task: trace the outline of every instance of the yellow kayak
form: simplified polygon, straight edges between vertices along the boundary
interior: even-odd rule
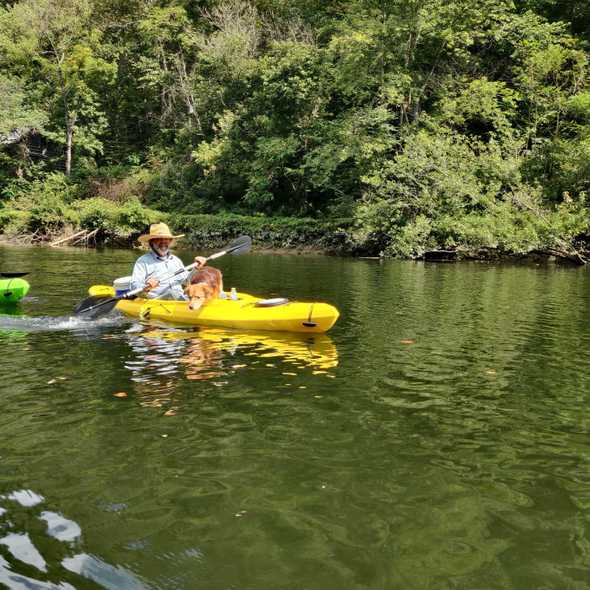
[[[119,301],[116,308],[127,315],[144,320],[156,320],[179,325],[193,325],[212,326],[244,330],[262,330],[307,333],[322,333],[328,331],[338,319],[339,313],[335,307],[326,303],[267,300],[244,293],[237,293],[237,300],[227,299],[214,299],[198,310],[191,310],[187,301],[153,300],[140,298]],[[111,286],[94,286],[89,289],[90,295],[105,295],[114,296],[115,292]]]

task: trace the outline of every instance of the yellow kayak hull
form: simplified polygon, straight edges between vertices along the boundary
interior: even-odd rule
[[[225,299],[214,299],[199,310],[191,310],[187,301],[153,300],[138,298],[131,300],[121,300],[115,307],[126,315],[147,321],[156,320],[178,325],[191,325],[219,327],[243,330],[295,332],[300,333],[323,333],[332,328],[339,316],[338,310],[330,304],[317,302],[289,302],[285,304],[269,307],[261,307],[256,305],[264,299],[240,292],[237,300]],[[90,294],[108,295],[107,288],[98,286],[90,288]]]

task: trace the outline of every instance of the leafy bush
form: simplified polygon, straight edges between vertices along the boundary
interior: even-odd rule
[[[80,226],[90,230],[99,229],[102,235],[120,238],[130,238],[139,233],[152,223],[163,220],[167,217],[159,212],[145,207],[136,199],[130,199],[122,205],[118,205],[106,199],[96,197],[89,199],[76,201],[73,205],[79,212]]]
[[[346,252],[354,251],[357,247],[352,241],[350,234],[352,219],[324,221],[307,218],[244,216],[234,214],[214,215],[173,215],[168,218],[175,230],[185,232],[191,242],[212,247],[223,245],[233,238],[243,234],[250,235],[257,244],[273,248],[306,247]]]
[[[25,182],[13,185],[14,191],[11,198],[4,202],[5,208],[19,212],[14,214],[12,220],[13,229],[21,231],[51,233],[59,230],[67,225],[77,225],[80,220],[75,209],[71,207],[71,202],[77,192],[77,187],[68,182],[64,174],[52,173],[42,180],[37,180],[30,183]]]
[[[79,185],[68,181],[62,174],[52,174],[41,181],[14,183],[11,197],[3,202],[4,206],[0,211],[0,228],[5,234],[32,233],[50,236],[61,231],[67,226],[92,230],[99,229],[103,237],[130,238],[145,229],[148,225],[164,218],[163,214],[143,206],[137,198],[131,198],[119,205],[112,201],[98,197],[87,199],[76,198],[81,193]]]
[[[365,199],[357,208],[355,238],[361,242],[377,235],[383,254],[402,257],[421,257],[427,250],[454,249],[469,251],[492,248],[500,253],[520,254],[538,250],[552,249],[568,254],[575,254],[574,243],[578,236],[589,233],[590,213],[582,196],[554,206],[545,202],[541,188],[521,180],[516,162],[508,156],[503,156],[494,145],[486,146],[456,134],[451,136],[439,132],[434,135],[421,130],[407,138],[403,151],[392,160],[387,160],[368,178]]]
[[[13,236],[27,231],[30,215],[28,211],[21,211],[9,208],[2,208],[0,211],[0,231],[8,236]]]

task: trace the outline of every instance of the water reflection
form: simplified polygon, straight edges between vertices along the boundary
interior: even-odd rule
[[[79,554],[64,559],[61,564],[64,568],[91,580],[103,588],[112,589],[138,590],[145,587],[135,577],[122,567],[114,567],[106,563],[102,560],[94,556],[86,554]]]
[[[28,533],[9,533],[0,540],[0,545],[5,546],[13,557],[26,564],[33,566],[43,572],[47,572],[47,566],[42,556],[31,541]]]
[[[46,501],[42,496],[30,490],[17,490],[0,497],[4,505],[0,510],[0,559],[0,584],[12,590],[73,590],[77,587],[88,587],[82,578],[93,581],[97,586],[111,590],[137,590],[145,587],[131,572],[120,566],[112,566],[96,556],[80,552],[81,528],[77,523],[54,511],[45,510],[37,514],[37,507]],[[35,530],[34,520],[46,522],[45,534],[48,540],[40,538],[37,547],[28,532],[22,532],[26,528]],[[52,559],[43,557],[42,550],[49,547],[50,540],[57,541],[60,546],[58,550],[51,546]]]
[[[215,343],[219,349],[226,351],[233,355],[239,350],[248,356],[255,356],[261,359],[280,359],[301,368],[307,367],[322,371],[327,371],[338,366],[338,350],[329,336],[323,334],[315,335],[300,335],[276,332],[256,333],[238,333],[217,329],[206,329],[199,334],[202,339]]]
[[[125,333],[132,354],[125,360],[124,365],[132,374],[131,379],[143,405],[161,407],[163,398],[171,396],[179,383],[185,381],[211,381],[230,376],[239,370],[268,365],[275,359],[292,364],[294,370],[313,369],[314,373],[326,373],[338,366],[338,352],[332,340],[326,335],[300,336],[276,333],[244,333],[218,329],[203,329],[197,330],[147,326],[140,328],[136,326]]]
[[[212,379],[223,376],[224,372],[222,368],[223,350],[215,345],[215,343],[209,342],[205,339],[201,338],[192,338],[187,341],[186,351],[180,360],[185,370],[185,377],[190,380],[197,381],[202,381]]]
[[[68,519],[57,513],[50,511],[44,511],[40,514],[39,518],[47,523],[47,534],[61,541],[73,541],[77,539],[81,536],[81,529],[77,523]]]

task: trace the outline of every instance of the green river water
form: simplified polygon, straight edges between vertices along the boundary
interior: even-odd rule
[[[137,251],[1,248],[0,271],[30,270],[31,291],[21,305],[0,318],[0,587],[29,589],[142,588],[223,590],[476,589],[590,589],[590,273],[587,269],[466,263],[450,265],[253,254],[219,261],[227,286],[262,295],[328,301],[338,306],[342,316],[332,331],[324,337],[294,337],[143,325],[116,315],[88,324],[70,318],[72,308],[89,287],[129,273]]]

